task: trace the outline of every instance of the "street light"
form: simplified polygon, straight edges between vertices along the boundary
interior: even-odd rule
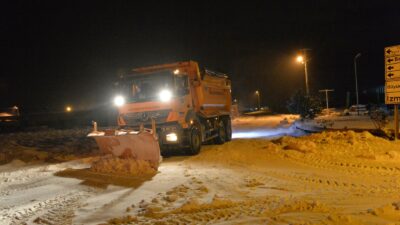
[[[296,62],[303,63],[304,63],[304,59],[303,56],[299,55],[300,56],[297,56],[296,60],[298,61]]]
[[[71,106],[67,106],[65,110],[67,111],[65,112],[71,112],[72,111],[72,107]]]
[[[258,103],[258,109],[261,110],[260,103],[260,92],[258,90],[254,93],[257,95]]]
[[[312,49],[301,49],[302,53],[302,55],[297,56],[296,60],[299,64],[300,63],[304,64],[305,76],[306,92],[307,95],[309,95],[308,77],[307,62],[310,60],[307,57],[306,51],[310,50]]]
[[[359,115],[359,103],[358,88],[357,71],[357,60],[361,55],[361,53],[358,53],[354,58],[354,66],[355,76],[355,80],[356,96],[356,103],[357,115]]]

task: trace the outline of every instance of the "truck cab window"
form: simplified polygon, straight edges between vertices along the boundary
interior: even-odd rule
[[[181,95],[185,95],[189,93],[188,84],[188,79],[187,75],[182,75],[184,76],[175,76],[175,83],[176,93],[181,96]]]
[[[151,101],[158,100],[160,92],[165,89],[174,91],[170,89],[174,87],[173,75],[169,73],[161,72],[157,72],[149,74],[134,76],[129,78],[129,83],[128,87],[129,91],[129,97],[128,101],[132,102],[136,102]]]

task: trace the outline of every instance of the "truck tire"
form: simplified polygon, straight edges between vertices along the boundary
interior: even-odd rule
[[[226,142],[228,142],[232,140],[232,131],[231,122],[230,118],[228,118],[226,119],[224,125],[225,123],[226,137]]]
[[[218,125],[218,129],[217,133],[218,135],[215,140],[216,144],[221,144],[225,143],[226,139],[226,128],[225,124],[222,119]]]
[[[194,129],[191,131],[190,138],[190,144],[189,148],[186,149],[186,153],[189,155],[196,155],[200,152],[201,146],[201,135],[198,129]]]

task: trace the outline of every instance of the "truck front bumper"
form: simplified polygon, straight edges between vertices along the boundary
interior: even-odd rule
[[[189,146],[190,143],[189,138],[189,129],[182,128],[182,127],[179,123],[175,122],[172,122],[168,123],[156,124],[156,132],[158,139],[159,144],[162,152],[168,150],[181,149]],[[122,127],[128,129],[130,128],[134,130],[139,130],[139,126],[133,126],[131,127]],[[151,129],[151,125],[146,124],[145,128]]]
[[[179,124],[175,123],[173,124],[168,124],[158,125],[157,130],[158,140],[160,145],[161,151],[167,150],[170,149],[176,149],[183,148],[189,146],[188,129],[186,129],[182,128]]]

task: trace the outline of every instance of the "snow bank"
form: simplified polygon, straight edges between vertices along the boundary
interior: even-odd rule
[[[202,153],[199,155],[190,158],[185,161],[189,164],[191,163],[206,164],[212,163],[220,166],[239,165],[258,164],[262,164],[267,161],[269,156],[268,152],[274,152],[280,150],[279,146],[270,141],[261,139],[237,139],[220,146],[216,145],[212,146],[203,146]]]
[[[399,142],[395,142],[373,136],[367,131],[359,133],[352,131],[338,131],[334,132],[324,132],[298,138],[286,136],[275,140],[255,139],[238,139],[220,146],[204,146],[202,153],[187,160],[187,163],[211,163],[229,165],[257,165],[261,166],[274,155],[297,156],[299,153],[304,154],[315,154],[324,155],[332,157],[339,157],[343,159],[356,159],[383,161],[397,161],[400,157],[400,149]]]

